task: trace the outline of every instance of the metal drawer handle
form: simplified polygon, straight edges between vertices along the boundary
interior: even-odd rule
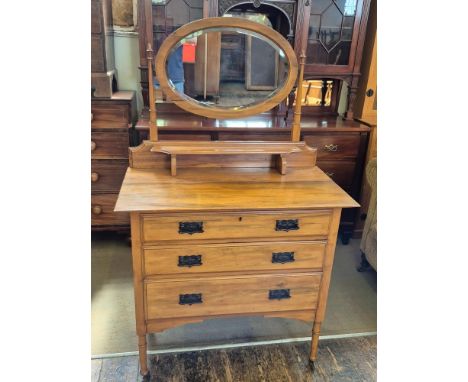
[[[195,233],[202,233],[204,232],[203,227],[203,222],[179,222],[179,234],[189,234],[191,235]]]
[[[278,231],[285,231],[287,232],[293,230],[299,230],[299,228],[298,219],[292,219],[290,220],[276,220],[276,225],[275,230]]]
[[[326,172],[326,175],[330,177],[332,177],[336,174],[333,172]]]
[[[180,294],[179,297],[179,304],[182,305],[189,305],[203,303],[202,296],[202,294],[201,293],[198,293],[194,294]]]
[[[96,143],[93,141],[91,141],[91,151],[94,151],[96,148]]]
[[[269,290],[269,299],[272,300],[279,300],[284,299],[291,298],[290,291],[290,289],[277,289],[275,290]]]
[[[334,144],[326,144],[328,145],[324,145],[324,149],[327,151],[336,152],[338,149],[338,145]]]
[[[180,267],[184,267],[201,266],[202,264],[202,255],[190,255],[188,256],[179,256],[178,259],[178,266]]]
[[[100,176],[99,175],[98,173],[94,172],[92,173],[91,174],[91,180],[92,182],[96,182],[98,181]]]
[[[283,264],[285,263],[294,262],[295,260],[294,256],[294,252],[279,252],[275,253],[272,253],[272,263],[279,263]]]
[[[95,215],[100,215],[102,212],[102,207],[99,205],[94,205],[96,206],[92,206],[92,213]]]

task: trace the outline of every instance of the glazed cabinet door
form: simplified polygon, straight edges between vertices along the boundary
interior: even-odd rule
[[[371,0],[306,0],[303,2],[304,24],[309,27],[300,31],[296,31],[296,35],[302,34],[302,41],[299,41],[301,45],[297,46],[298,40],[296,40],[296,51],[300,54],[300,46],[305,48],[306,57],[305,72],[316,75],[325,74],[344,74],[353,72],[355,64],[359,65],[358,51],[362,50],[361,46],[367,20],[368,7]]]

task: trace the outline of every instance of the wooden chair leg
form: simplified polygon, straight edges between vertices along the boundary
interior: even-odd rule
[[[138,336],[139,359],[140,369],[140,373],[144,379],[145,380],[149,380],[150,373],[149,372],[147,362],[147,348],[146,335],[141,335],[143,336]]]

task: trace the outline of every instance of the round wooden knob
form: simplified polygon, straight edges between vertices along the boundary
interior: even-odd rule
[[[95,215],[100,215],[102,212],[102,207],[98,205],[94,205],[96,206],[92,206],[92,213]]]
[[[91,151],[94,151],[96,147],[96,143],[93,141],[91,141]]]
[[[91,181],[93,182],[97,182],[99,179],[99,174],[95,172],[91,173]]]

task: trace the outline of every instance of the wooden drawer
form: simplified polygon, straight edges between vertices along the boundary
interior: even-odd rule
[[[157,282],[149,282],[145,283],[146,313],[148,320],[181,317],[189,317],[245,313],[243,314],[280,311],[309,310],[315,309],[317,301],[321,277],[319,273],[300,273],[288,275],[278,275],[223,277]]]
[[[148,275],[171,274],[182,274],[235,271],[276,271],[296,269],[321,269],[325,250],[325,242],[304,242],[291,242],[262,243],[248,244],[233,244],[223,245],[215,244],[145,248],[144,253],[144,273]]]
[[[92,192],[119,192],[123,181],[124,176],[128,167],[128,160],[124,159],[123,160],[109,159],[104,159],[100,160],[91,160],[91,178]]]
[[[91,153],[93,158],[98,158],[103,157],[110,158],[108,157],[117,158],[128,158],[129,137],[128,130],[121,131],[93,132],[91,134]]]
[[[91,196],[91,219],[92,225],[129,225],[130,221],[129,214],[121,212],[114,212],[114,209],[118,195],[119,194],[98,194]]]
[[[323,171],[335,182],[342,188],[347,189],[352,185],[354,179],[356,162],[352,161],[321,161],[317,162],[317,166]]]
[[[93,119],[91,123],[92,128],[127,128],[131,120],[131,111],[129,105],[125,104],[112,104],[110,99],[107,103],[103,104],[97,104],[98,101],[92,102],[91,111],[93,115]]]
[[[328,233],[331,215],[331,210],[315,210],[306,213],[302,212],[276,213],[265,212],[261,214],[253,213],[246,213],[188,214],[176,214],[163,216],[155,215],[143,215],[143,240],[147,242],[156,241],[189,241],[209,239],[233,239],[244,240],[250,238],[310,238],[325,238]]]
[[[304,140],[309,146],[317,148],[317,158],[320,160],[338,160],[356,158],[359,152],[360,140],[360,134],[348,134],[344,133],[342,134],[306,135],[304,135]]]

